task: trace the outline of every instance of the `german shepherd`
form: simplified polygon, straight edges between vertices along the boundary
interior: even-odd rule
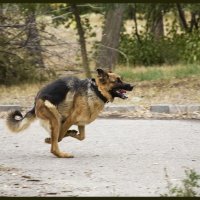
[[[45,142],[51,144],[51,153],[60,158],[72,158],[74,155],[60,151],[58,144],[64,137],[70,136],[82,141],[85,137],[85,125],[90,123],[96,119],[99,113],[103,110],[105,103],[113,101],[115,97],[126,99],[126,91],[132,91],[134,86],[127,83],[122,82],[120,76],[111,72],[107,72],[102,69],[97,69],[97,77],[94,79],[89,79],[81,80],[75,77],[69,77],[61,78],[47,85],[40,90],[36,96],[35,99],[34,107],[23,116],[21,112],[17,110],[9,113],[6,120],[6,124],[11,131],[16,133],[25,129],[37,118],[40,120],[41,124],[50,134],[50,138],[46,138]],[[73,125],[78,125],[78,131],[68,129]]]

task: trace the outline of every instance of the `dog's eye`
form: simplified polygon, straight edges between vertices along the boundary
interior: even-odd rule
[[[119,78],[117,78],[116,81],[118,83],[122,83],[121,79]]]
[[[109,81],[112,83],[122,83],[121,79],[119,78],[118,78],[114,80]]]

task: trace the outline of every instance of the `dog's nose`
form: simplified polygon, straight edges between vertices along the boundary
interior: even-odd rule
[[[134,87],[135,86],[131,86],[130,84],[130,90],[132,91]]]
[[[129,86],[131,87],[131,90],[136,86],[134,85]]]
[[[132,91],[135,86],[136,85],[132,85],[128,84],[127,86],[127,90],[130,91]]]

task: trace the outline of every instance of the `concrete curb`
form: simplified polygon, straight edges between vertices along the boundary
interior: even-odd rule
[[[105,106],[104,111],[107,112],[112,112],[116,111],[121,112],[138,111],[142,109],[142,106],[137,106],[123,105],[108,105],[110,106]]]
[[[150,106],[150,111],[153,112],[162,113],[173,114],[190,113],[196,112],[200,111],[200,104],[194,104],[184,105],[168,104],[156,104],[158,105],[154,105]]]
[[[0,105],[0,112],[4,112],[12,110],[21,110],[21,106],[19,105]]]
[[[150,106],[149,111],[153,113],[161,113],[172,114],[191,113],[200,111],[200,104],[188,104],[184,105],[168,104],[156,104]],[[142,106],[123,105],[122,105],[106,105],[104,109],[104,112],[123,112],[121,113],[128,112],[135,112],[144,110],[144,107]],[[23,108],[19,105],[0,105],[0,112],[6,112],[10,110],[22,110]]]

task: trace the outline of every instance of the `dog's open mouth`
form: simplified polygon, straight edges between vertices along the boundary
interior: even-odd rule
[[[126,95],[126,90],[122,89],[117,90],[115,91],[119,96],[120,98],[124,99],[128,98]]]
[[[132,86],[129,84],[124,84],[122,85],[121,85],[112,89],[110,92],[113,98],[117,97],[122,99],[126,99],[128,98],[126,94],[127,91],[132,91],[134,86]]]
[[[128,97],[126,94],[127,91],[124,89],[112,89],[110,92],[113,98],[117,97],[123,99],[127,99]]]

